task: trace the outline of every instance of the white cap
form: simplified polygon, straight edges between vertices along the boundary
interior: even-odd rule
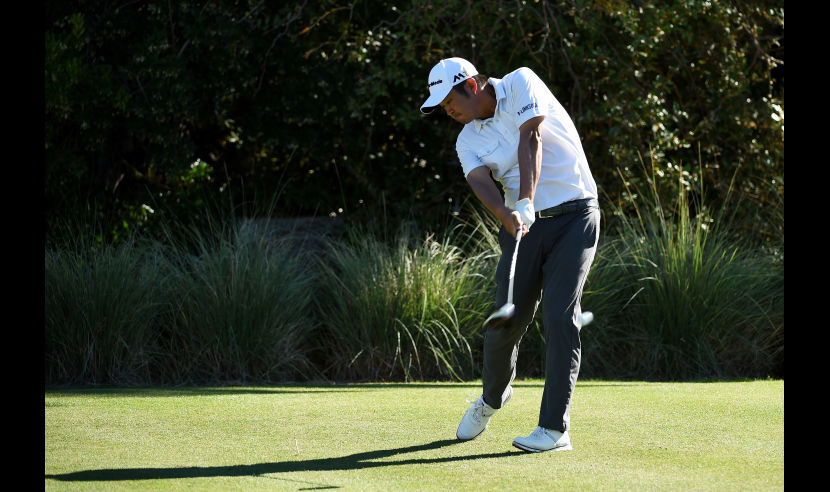
[[[453,86],[465,80],[478,74],[476,68],[468,61],[462,58],[454,57],[453,58],[443,59],[434,66],[430,72],[428,79],[428,86],[430,95],[420,108],[422,113],[427,114],[432,112],[435,106],[438,106],[450,92]]]

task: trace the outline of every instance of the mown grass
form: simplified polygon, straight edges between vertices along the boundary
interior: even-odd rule
[[[237,387],[53,389],[45,393],[45,490],[303,490],[324,489],[369,490],[784,490],[784,382],[779,380],[669,383],[586,380],[577,383],[572,408],[572,452],[525,454],[509,445],[515,436],[528,434],[535,426],[544,382],[537,380],[516,381],[513,400],[491,420],[490,428],[476,440],[461,443],[453,436],[469,395],[480,394],[480,383],[329,384]]]

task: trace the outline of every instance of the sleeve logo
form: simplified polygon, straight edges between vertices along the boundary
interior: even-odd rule
[[[516,114],[521,115],[526,111],[530,109],[536,109],[538,108],[538,104],[537,102],[533,102],[533,103],[528,104],[521,108]]]

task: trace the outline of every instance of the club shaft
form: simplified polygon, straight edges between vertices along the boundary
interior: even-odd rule
[[[507,304],[513,304],[513,294],[515,271],[517,259],[517,256],[522,235],[521,228],[516,233],[516,240],[511,262],[509,274],[508,294],[507,299]]]

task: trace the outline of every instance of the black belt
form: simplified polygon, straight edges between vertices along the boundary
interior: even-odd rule
[[[578,211],[593,207],[599,207],[598,199],[593,198],[592,198],[569,201],[553,207],[538,211],[535,214],[536,218],[547,218],[559,216],[569,213]]]

